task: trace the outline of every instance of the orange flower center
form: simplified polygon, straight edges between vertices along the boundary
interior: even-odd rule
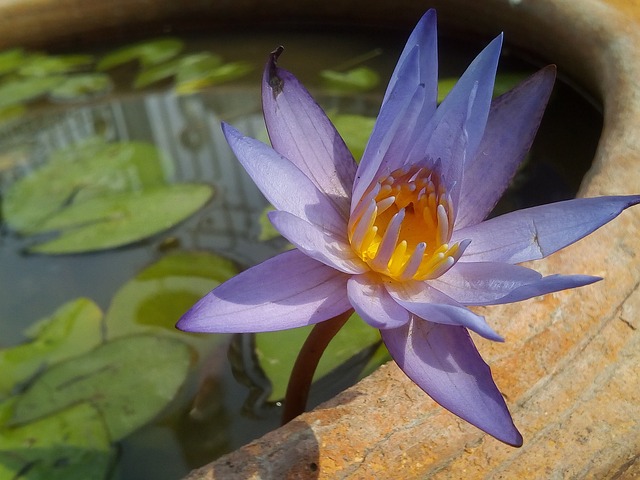
[[[426,168],[415,166],[396,170],[389,175],[380,179],[369,188],[351,215],[348,230],[349,240],[354,251],[372,270],[399,281],[433,279],[443,274],[458,260],[466,245],[448,244],[452,232],[454,219],[451,199],[438,177]]]

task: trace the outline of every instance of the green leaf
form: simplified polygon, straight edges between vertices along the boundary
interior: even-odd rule
[[[24,332],[33,341],[8,348],[0,349],[0,369],[3,373],[0,377],[0,399],[8,394],[18,385],[29,379],[40,370],[59,362],[87,352],[98,345],[102,339],[102,313],[99,307],[90,300],[82,298],[66,303],[55,311],[52,315],[38,322]]]
[[[142,71],[136,78],[134,85],[135,88],[142,88],[158,81],[163,80],[176,75],[182,79],[201,78],[205,76],[222,65],[222,59],[217,55],[208,52],[204,52],[173,59],[172,61],[157,65]]]
[[[25,54],[23,48],[15,48],[7,50],[0,53],[0,75],[12,72],[18,69],[23,63],[25,59]]]
[[[195,65],[189,65],[189,68],[182,68],[177,74],[175,90],[177,94],[188,94],[197,92],[205,88],[233,80],[243,76],[252,70],[252,66],[245,62],[232,62],[224,64],[214,68],[210,68],[200,62]]]
[[[110,69],[135,60],[139,61],[144,69],[164,62],[174,57],[180,53],[184,47],[184,43],[180,39],[174,38],[162,38],[126,46],[118,49],[104,56],[98,63],[96,67],[97,71],[102,71]]]
[[[268,213],[276,209],[271,205],[267,205],[260,214],[259,221],[260,232],[258,238],[259,241],[268,241],[272,239],[277,238],[281,236],[279,232],[275,228],[268,218]]]
[[[94,59],[92,55],[67,55],[51,56],[43,54],[32,54],[25,59],[22,65],[18,70],[19,74],[29,77],[43,77],[76,71],[87,67],[93,63]]]
[[[256,353],[261,367],[272,384],[272,391],[268,401],[275,401],[283,398],[295,360],[302,346],[313,326],[308,326],[294,329],[256,334]],[[314,381],[322,377],[363,350],[380,341],[379,332],[365,323],[360,317],[354,313],[345,325],[333,339],[325,351],[314,375]]]
[[[88,403],[84,402],[72,406],[53,415],[13,428],[0,430],[0,479],[54,480],[85,479],[105,479],[115,459],[115,451],[111,446],[110,439],[99,411]]]
[[[12,121],[17,119],[21,117],[27,112],[26,106],[19,104],[2,107],[0,107],[0,125],[4,123]]]
[[[201,184],[176,184],[149,189],[138,193],[129,193],[92,198],[81,203],[77,202],[45,220],[32,232],[60,231],[60,235],[52,240],[34,246],[28,249],[32,252],[52,254],[63,254],[103,250],[135,242],[170,228],[193,214],[207,202],[212,194],[212,186]]]
[[[64,81],[64,77],[57,76],[51,77],[31,77],[20,79],[14,79],[3,82],[0,86],[0,108],[21,104],[35,99],[45,94]]]
[[[63,82],[52,89],[49,94],[51,100],[61,102],[67,102],[74,101],[76,102],[90,100],[105,95],[111,91],[113,87],[113,83],[108,75],[99,73],[93,74],[80,74],[67,77]]]
[[[90,402],[100,411],[108,430],[110,438],[114,441],[120,440],[151,420],[173,399],[186,377],[190,362],[190,349],[186,344],[177,340],[147,335],[136,335],[115,340],[105,344],[86,354],[56,365],[44,372],[16,402],[12,424],[26,423],[82,402]]]
[[[341,72],[330,70],[324,70],[319,73],[326,87],[331,90],[347,93],[356,92],[362,92],[371,90],[379,84],[380,79],[378,73],[367,67],[358,67],[345,72]]]
[[[177,320],[198,300],[216,286],[237,274],[238,270],[230,260],[205,252],[177,252],[168,255],[144,270],[118,290],[106,314],[105,322],[108,339],[143,332],[168,335],[180,338],[198,349],[202,343],[210,346],[213,335],[197,335],[179,331],[175,327]]]
[[[165,176],[162,168],[169,163],[155,146],[140,142],[107,143],[101,138],[92,138],[79,144],[54,152],[47,163],[10,186],[5,195],[2,207],[5,219],[10,227],[22,233],[33,231],[41,231],[40,224],[57,212],[76,203],[107,194],[138,191],[148,186],[163,185]]]
[[[332,122],[343,139],[356,160],[359,161],[363,154],[366,146],[375,124],[376,118],[367,116],[347,114],[335,114],[330,116]]]

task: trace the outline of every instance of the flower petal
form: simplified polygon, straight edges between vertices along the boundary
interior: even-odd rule
[[[415,140],[412,150],[405,158],[405,163],[413,164],[427,157],[433,161],[440,161],[440,173],[455,204],[460,191],[465,161],[474,157],[483,135],[491,102],[496,71],[502,43],[502,34],[493,40],[474,60],[438,108],[428,124],[424,129],[424,134]]]
[[[487,216],[509,184],[517,169],[532,144],[554,84],[556,70],[555,66],[551,65],[539,71],[510,91],[499,97],[492,103],[483,137],[477,152],[473,158],[467,158],[461,194],[457,212],[456,223],[458,228],[479,223]]]
[[[378,329],[397,328],[407,323],[410,319],[410,315],[408,311],[402,307],[391,298],[382,284],[376,281],[372,275],[362,274],[350,278],[347,283],[347,287],[348,297],[355,311],[370,325]]]
[[[346,293],[346,284],[348,276],[310,258],[297,250],[291,250],[272,258],[237,275],[213,290],[194,305],[176,324],[179,329],[192,332],[227,333],[261,332],[288,329],[317,323],[342,313],[351,308]]]
[[[318,190],[312,181],[294,165],[270,147],[257,140],[244,136],[237,130],[227,124],[223,123],[222,128],[228,142],[238,159],[266,198],[273,204],[276,209],[286,211],[328,231],[343,235],[346,230],[346,220],[324,193]]]
[[[287,71],[276,66],[276,61],[282,50],[282,47],[271,54],[263,74],[262,102],[265,120],[272,145],[275,150],[295,164],[315,185],[319,190],[326,193],[339,211],[348,219],[351,192],[356,170],[356,163],[344,142],[324,112],[294,75]]]
[[[470,238],[471,242],[462,256],[465,262],[477,262],[492,261],[516,263],[543,258],[591,233],[620,214],[623,210],[640,202],[640,194],[631,196],[611,196],[575,199],[511,212],[453,232],[451,243]]]
[[[409,282],[391,282],[384,284],[390,295],[398,304],[417,316],[428,321],[446,325],[461,326],[468,328],[488,339],[501,342],[505,340],[491,328],[483,317],[474,313],[448,296],[432,287],[425,282],[411,281]]]
[[[500,304],[517,302],[528,299],[533,297],[568,289],[580,287],[594,283],[601,280],[601,277],[582,275],[549,275],[531,284],[520,287],[514,290],[507,295],[493,302],[492,304]]]
[[[345,237],[324,232],[313,225],[287,212],[281,211],[271,211],[268,215],[271,222],[278,231],[301,251],[312,258],[321,262],[344,273],[355,274],[366,272],[369,268],[353,251]]]
[[[397,143],[408,138],[406,132],[415,129],[415,121],[420,111],[420,107],[424,98],[424,85],[420,84],[418,63],[420,55],[418,47],[414,47],[403,63],[393,90],[388,94],[388,98],[383,104],[364,152],[356,174],[351,202],[351,211],[353,211],[370,184],[377,178],[389,173],[402,163],[402,159],[387,154],[393,141]]]
[[[438,79],[437,31],[437,17],[435,9],[429,9],[421,18],[417,23],[409,37],[403,50],[397,62],[396,66],[388,84],[383,101],[384,104],[394,89],[404,63],[407,58],[415,47],[419,46],[419,74],[420,82],[425,84],[426,99],[431,106],[431,112],[435,111],[437,97]]]
[[[513,446],[521,446],[523,442],[522,437],[515,426],[502,396],[492,378],[490,369],[478,353],[467,331],[461,327],[436,324],[415,319],[405,326],[395,329],[382,330],[381,335],[391,355],[405,373],[430,396],[443,407],[501,441]]]
[[[542,277],[538,272],[524,267],[498,262],[457,262],[452,268],[440,277],[429,282],[432,286],[463,305],[488,305],[509,294],[517,288],[534,283]]]

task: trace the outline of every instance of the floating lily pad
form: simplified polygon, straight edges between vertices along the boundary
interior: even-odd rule
[[[117,193],[138,191],[148,186],[155,186],[165,184],[163,168],[168,163],[156,147],[150,144],[139,142],[108,143],[99,138],[92,138],[79,144],[54,152],[47,163],[10,186],[5,195],[2,207],[5,219],[12,228],[22,233],[42,230],[41,223],[64,208],[91,198]]]
[[[15,48],[7,50],[0,52],[0,75],[12,72],[16,70],[23,64],[25,57],[25,51],[21,48]]]
[[[102,313],[99,307],[87,299],[81,298],[69,302],[60,307],[50,316],[40,321],[28,329],[25,333],[32,340],[27,343],[4,349],[0,349],[0,379],[0,398],[9,394],[17,386],[48,366],[84,353],[96,347],[102,341]]]
[[[14,79],[3,82],[0,86],[0,108],[5,108],[9,106],[16,105],[33,100],[44,95],[58,85],[64,81],[64,77],[60,76],[52,76],[48,77],[30,77],[19,79]]]
[[[187,65],[181,68],[177,75],[175,91],[179,94],[188,94],[197,92],[205,88],[233,80],[245,75],[253,69],[247,62],[234,62],[226,63],[216,67],[211,67],[209,61],[199,61]]]
[[[335,114],[330,116],[331,120],[356,160],[359,161],[363,154],[375,124],[376,118],[367,116],[347,114]]]
[[[195,54],[180,57],[164,63],[151,67],[140,72],[136,78],[134,85],[135,88],[142,88],[159,81],[178,75],[188,78],[201,77],[221,66],[223,63],[221,57],[212,53],[206,52]]]
[[[341,72],[330,70],[324,70],[319,73],[327,88],[339,92],[351,93],[354,92],[362,92],[371,90],[379,84],[380,80],[378,73],[367,67],[358,67],[345,72]]]
[[[268,400],[275,401],[284,397],[293,365],[302,346],[313,326],[294,329],[256,334],[256,353],[261,367],[272,385],[272,390]],[[381,340],[378,330],[372,328],[363,322],[355,313],[332,340],[323,355],[314,376],[314,381],[322,377],[365,349],[370,348]],[[386,361],[387,357],[381,356],[379,362]]]
[[[259,220],[260,232],[258,238],[259,241],[268,241],[282,236],[275,228],[271,222],[268,217],[268,213],[276,209],[271,205],[267,205],[263,210],[260,215]]]
[[[49,94],[50,100],[61,102],[74,102],[85,101],[106,95],[113,89],[113,83],[109,75],[98,73],[93,74],[84,74],[72,75],[66,78],[63,82],[52,89]]]
[[[98,71],[102,71],[110,69],[132,61],[139,61],[143,68],[145,68],[162,63],[174,57],[180,53],[184,47],[184,43],[180,39],[174,38],[165,38],[159,39],[151,40],[120,48],[104,56],[98,63],[96,67]]]
[[[177,340],[147,335],[136,335],[115,340],[105,344],[86,354],[56,365],[40,375],[27,391],[20,396],[15,406],[12,424],[23,424],[54,413],[81,402],[90,402],[100,411],[112,441],[118,441],[155,417],[174,397],[186,377],[190,361],[190,349],[186,344]]]
[[[24,76],[43,77],[77,71],[87,67],[95,61],[92,55],[57,55],[57,56],[41,54],[33,54],[26,57],[17,72]]]
[[[204,252],[176,252],[166,256],[140,273],[118,290],[106,314],[105,322],[108,339],[143,332],[175,336],[188,342],[195,347],[199,347],[198,338],[208,345],[215,336],[190,334],[178,330],[174,327],[177,321],[195,302],[212,289],[238,272],[237,267],[230,261],[219,256]]]
[[[193,214],[207,202],[212,194],[212,186],[201,184],[178,184],[158,187],[137,193],[129,193],[92,198],[80,203],[76,203],[43,221],[32,232],[58,231],[60,235],[52,240],[33,246],[28,250],[32,252],[52,254],[64,254],[102,250],[132,243],[170,228]]]
[[[17,119],[21,117],[25,114],[27,110],[25,106],[20,104],[11,105],[4,107],[0,107],[0,124],[12,121]]]
[[[85,479],[105,479],[115,459],[115,454],[105,425],[99,411],[90,404],[85,402],[30,423],[18,427],[0,430],[0,479],[54,480]]]

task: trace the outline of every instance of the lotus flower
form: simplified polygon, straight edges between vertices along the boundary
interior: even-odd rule
[[[230,147],[263,194],[277,208],[268,216],[278,231],[296,247],[247,270],[211,291],[180,318],[178,329],[195,332],[260,332],[293,328],[325,321],[353,308],[370,325],[378,329],[390,353],[401,369],[440,405],[503,442],[519,447],[523,442],[488,368],[473,343],[468,329],[490,340],[503,341],[482,317],[466,307],[502,304],[596,282],[598,277],[579,275],[542,275],[517,263],[544,258],[599,228],[629,206],[640,202],[640,196],[618,196],[578,199],[520,210],[484,221],[510,181],[532,142],[555,79],[555,67],[544,68],[509,92],[491,101],[502,36],[497,37],[479,54],[441,105],[437,105],[437,47],[435,11],[430,10],[419,21],[400,57],[385,94],[381,110],[359,166],[325,114],[293,75],[275,65],[282,49],[273,52],[263,74],[263,110],[272,147],[245,136],[225,123],[222,128]]]

